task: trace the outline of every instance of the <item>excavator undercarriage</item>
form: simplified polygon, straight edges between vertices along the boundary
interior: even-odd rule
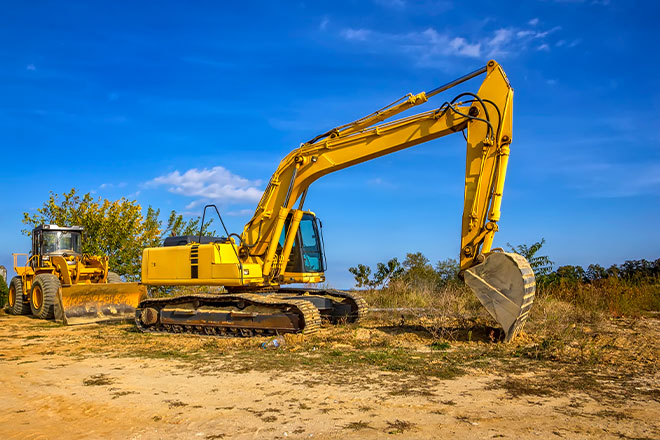
[[[367,305],[363,298],[355,293],[325,289],[306,289],[282,288],[275,290],[251,293],[231,293],[216,295],[205,294],[187,295],[171,298],[155,298],[142,301],[136,312],[136,324],[140,330],[148,332],[192,333],[209,335],[250,337],[250,336],[292,333],[314,334],[320,327],[322,318],[334,323],[343,321],[350,322],[357,322],[367,313]]]

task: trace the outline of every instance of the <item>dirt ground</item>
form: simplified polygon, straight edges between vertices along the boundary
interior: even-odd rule
[[[352,342],[347,345],[333,336],[334,328],[323,329],[326,334],[304,343],[291,339],[285,349],[265,350],[260,347],[261,340],[227,340],[197,336],[144,335],[137,333],[131,324],[65,327],[31,318],[0,315],[0,439],[100,438],[135,439],[233,439],[278,438],[301,439],[451,438],[572,439],[660,439],[660,400],[657,355],[621,370],[597,366],[574,368],[570,365],[526,360],[485,341],[459,342],[445,352],[434,352],[414,330],[398,332],[385,352],[399,356],[394,363],[379,356],[379,351],[358,352],[359,341],[378,340],[381,329],[375,325],[341,330]],[[631,334],[630,325],[620,325],[620,335],[629,334],[656,350],[660,334],[660,319],[646,317]],[[462,369],[432,367],[449,363]],[[416,360],[409,369],[405,358]],[[462,367],[461,358],[472,359]],[[609,344],[617,347],[616,337]]]

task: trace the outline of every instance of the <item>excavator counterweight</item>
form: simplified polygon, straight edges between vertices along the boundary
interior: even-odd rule
[[[313,332],[321,315],[335,321],[360,319],[366,313],[366,304],[359,294],[326,289],[303,289],[295,292],[282,285],[324,282],[326,269],[321,226],[314,213],[303,209],[309,186],[324,175],[461,131],[467,140],[465,186],[460,255],[460,268],[465,280],[505,332],[505,340],[510,340],[521,330],[534,298],[535,288],[534,276],[528,262],[520,255],[490,250],[498,227],[504,184],[513,137],[512,128],[513,89],[499,64],[492,60],[482,68],[427,93],[409,94],[376,112],[318,135],[294,149],[282,160],[268,183],[253,215],[240,234],[231,234],[225,229],[226,237],[182,237],[173,237],[161,247],[144,249],[142,263],[142,284],[158,286],[196,285],[225,287],[228,294],[212,296],[204,295],[142,301],[136,312],[136,323],[144,331],[189,331],[208,334],[233,333],[243,335],[268,332]],[[466,81],[485,73],[485,77],[477,93],[462,93],[432,110],[395,120],[390,118]]]

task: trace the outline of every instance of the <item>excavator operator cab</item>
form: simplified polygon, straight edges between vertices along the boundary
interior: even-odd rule
[[[305,212],[302,216],[293,244],[290,256],[286,266],[285,272],[298,274],[307,273],[319,273],[325,271],[326,265],[322,234],[322,224],[312,212]],[[283,249],[286,236],[292,217],[290,213],[286,220],[279,242],[278,249]]]

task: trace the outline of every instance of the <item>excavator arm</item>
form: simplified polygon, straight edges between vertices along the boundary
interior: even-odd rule
[[[468,284],[493,316],[503,327],[510,340],[523,325],[535,292],[534,276],[527,262],[519,255],[502,253],[489,259],[494,235],[497,230],[505,178],[512,139],[512,110],[513,90],[501,66],[491,59],[487,66],[428,93],[411,94],[368,116],[320,135],[290,152],[281,162],[269,182],[253,216],[242,231],[239,255],[243,262],[261,262],[264,280],[272,284],[287,282],[308,282],[313,279],[303,274],[299,277],[283,277],[303,213],[302,208],[310,185],[324,175],[463,130],[467,140],[465,185],[460,257],[460,269]],[[426,101],[433,96],[481,74],[486,75],[477,93],[464,93],[433,110],[391,121],[386,120]],[[282,244],[283,230],[286,238]]]
[[[397,103],[353,123],[330,131],[295,149],[284,158],[270,180],[253,217],[246,225],[241,238],[244,255],[258,255],[264,257],[264,277],[274,270],[273,260],[285,220],[298,200],[300,209],[309,186],[317,179],[332,172],[467,129],[467,145],[464,211],[462,225],[461,256],[461,270],[471,267],[479,254],[489,252],[500,215],[501,200],[512,135],[511,117],[513,91],[501,67],[492,60],[487,67],[462,78],[461,82],[483,72],[487,75],[478,93],[461,95],[465,102],[447,102],[439,108],[409,117],[374,125],[412,107],[426,102],[432,92],[406,96],[401,103]],[[285,245],[284,254],[289,250]]]

